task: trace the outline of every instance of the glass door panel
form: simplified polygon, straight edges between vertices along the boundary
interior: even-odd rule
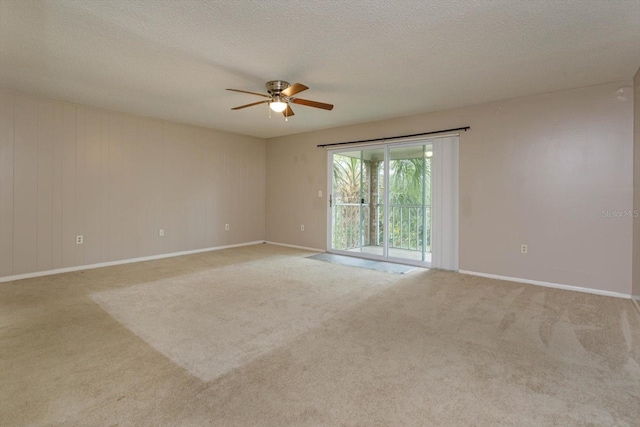
[[[421,144],[415,144],[389,148],[389,159],[388,224],[388,257],[399,259],[423,262],[431,262],[431,162],[433,155],[433,149],[432,144],[426,142]]]
[[[379,148],[345,152],[332,154],[331,233],[331,250],[355,252],[380,256],[384,256],[384,226],[383,191],[382,187],[384,180],[384,148]]]

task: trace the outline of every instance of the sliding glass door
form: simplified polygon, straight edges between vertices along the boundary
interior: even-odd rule
[[[437,263],[443,258],[434,252],[444,248],[450,256],[455,249],[455,262],[447,264],[444,268],[457,269],[457,209],[450,209],[453,202],[457,208],[457,136],[444,139],[434,139],[392,144],[384,144],[358,149],[335,150],[329,152],[330,194],[329,231],[328,245],[330,252],[381,260],[388,260],[424,266],[439,266],[432,263],[435,257]],[[455,233],[441,228],[455,226]],[[438,230],[434,229],[434,219],[440,225]],[[446,190],[442,190],[443,183],[448,183]]]

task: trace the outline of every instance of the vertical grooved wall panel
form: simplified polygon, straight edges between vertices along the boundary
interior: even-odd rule
[[[75,233],[84,237],[85,231],[85,210],[86,204],[85,199],[88,191],[88,187],[86,181],[86,157],[85,153],[86,145],[86,121],[85,119],[86,109],[82,108],[77,108],[76,131],[76,208],[75,212],[76,226]],[[82,265],[86,264],[86,243],[76,246],[76,265]]]
[[[122,117],[115,114],[109,114],[108,142],[109,146],[108,155],[108,220],[109,223],[108,234],[109,243],[108,260],[113,261],[122,259],[122,171],[122,158],[121,154],[122,146]]]
[[[14,127],[14,96],[6,93],[0,92],[0,276],[8,276],[13,274],[13,191]]]
[[[99,231],[100,260],[110,261],[109,254],[109,227],[110,223],[109,218],[109,129],[109,113],[101,111],[99,111],[100,121],[100,144],[101,150],[99,170],[100,171],[99,178],[100,183],[97,188],[99,199],[99,205],[100,209],[98,213]]]
[[[76,228],[76,124],[76,107],[65,103],[63,107],[62,128],[62,146],[63,144],[62,174],[62,267],[71,267],[76,265],[76,246],[75,242]]]
[[[62,267],[62,221],[63,199],[63,177],[63,104],[59,102],[54,102],[53,109],[53,129],[52,190],[52,268],[57,269]]]
[[[91,109],[84,110],[85,156],[84,162],[85,168],[84,185],[88,190],[84,196],[84,245],[85,261],[88,264],[98,263],[102,258],[100,253],[101,225],[100,221],[101,203],[101,160],[102,156],[101,137],[101,119],[98,111]]]
[[[219,246],[264,239],[264,212],[266,153],[266,142],[261,139],[95,109],[57,101],[0,91],[0,277]],[[76,244],[76,235],[84,235],[84,244]],[[159,237],[159,228],[165,229],[165,237]],[[231,225],[230,231],[224,231],[225,222]]]
[[[156,225],[154,213],[154,205],[153,166],[155,162],[153,142],[153,130],[151,120],[139,120],[137,128],[137,137],[139,152],[137,165],[140,168],[138,172],[138,181],[139,193],[137,198],[138,202],[137,234],[139,238],[139,253],[148,256],[154,253],[153,247],[155,238],[154,232],[156,229]]]
[[[38,199],[37,206],[37,270],[49,270],[53,268],[52,257],[53,223],[53,178],[53,102],[46,100],[40,100],[39,105],[38,136],[37,161],[37,195]]]
[[[21,274],[37,270],[37,246],[38,180],[38,99],[24,96],[16,96],[14,108],[15,119],[14,126],[14,221],[13,235],[14,245],[13,274]]]
[[[139,253],[138,232],[138,226],[139,196],[140,181],[138,177],[138,173],[140,166],[140,160],[138,156],[137,126],[137,122],[134,118],[128,117],[124,117],[122,123],[122,186],[121,239],[122,251],[121,258],[126,259],[134,257]]]
[[[150,166],[152,205],[152,218],[149,219],[153,222],[151,253],[153,255],[165,252],[163,244],[167,239],[158,237],[158,229],[165,228],[165,219],[168,215],[165,209],[165,201],[167,198],[167,180],[164,171],[165,158],[167,157],[164,147],[165,134],[164,133],[165,127],[163,122],[155,121],[151,121],[150,155],[152,162]]]

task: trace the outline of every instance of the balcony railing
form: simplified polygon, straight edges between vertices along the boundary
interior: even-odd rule
[[[369,204],[350,203],[338,203],[333,205],[332,214],[332,248],[346,250],[368,246],[382,246],[384,237],[384,206],[380,204],[375,205],[375,216],[371,218],[371,209]],[[426,236],[426,244],[425,251],[430,253],[431,241],[431,212],[430,205],[396,205],[389,205],[389,248],[422,251],[425,238]],[[423,224],[427,225],[425,231]]]

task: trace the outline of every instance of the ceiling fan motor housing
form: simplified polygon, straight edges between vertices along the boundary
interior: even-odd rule
[[[276,80],[272,81],[270,81],[266,83],[266,87],[268,92],[272,95],[276,95],[280,93],[281,91],[286,89],[291,86],[288,82],[284,81]]]

